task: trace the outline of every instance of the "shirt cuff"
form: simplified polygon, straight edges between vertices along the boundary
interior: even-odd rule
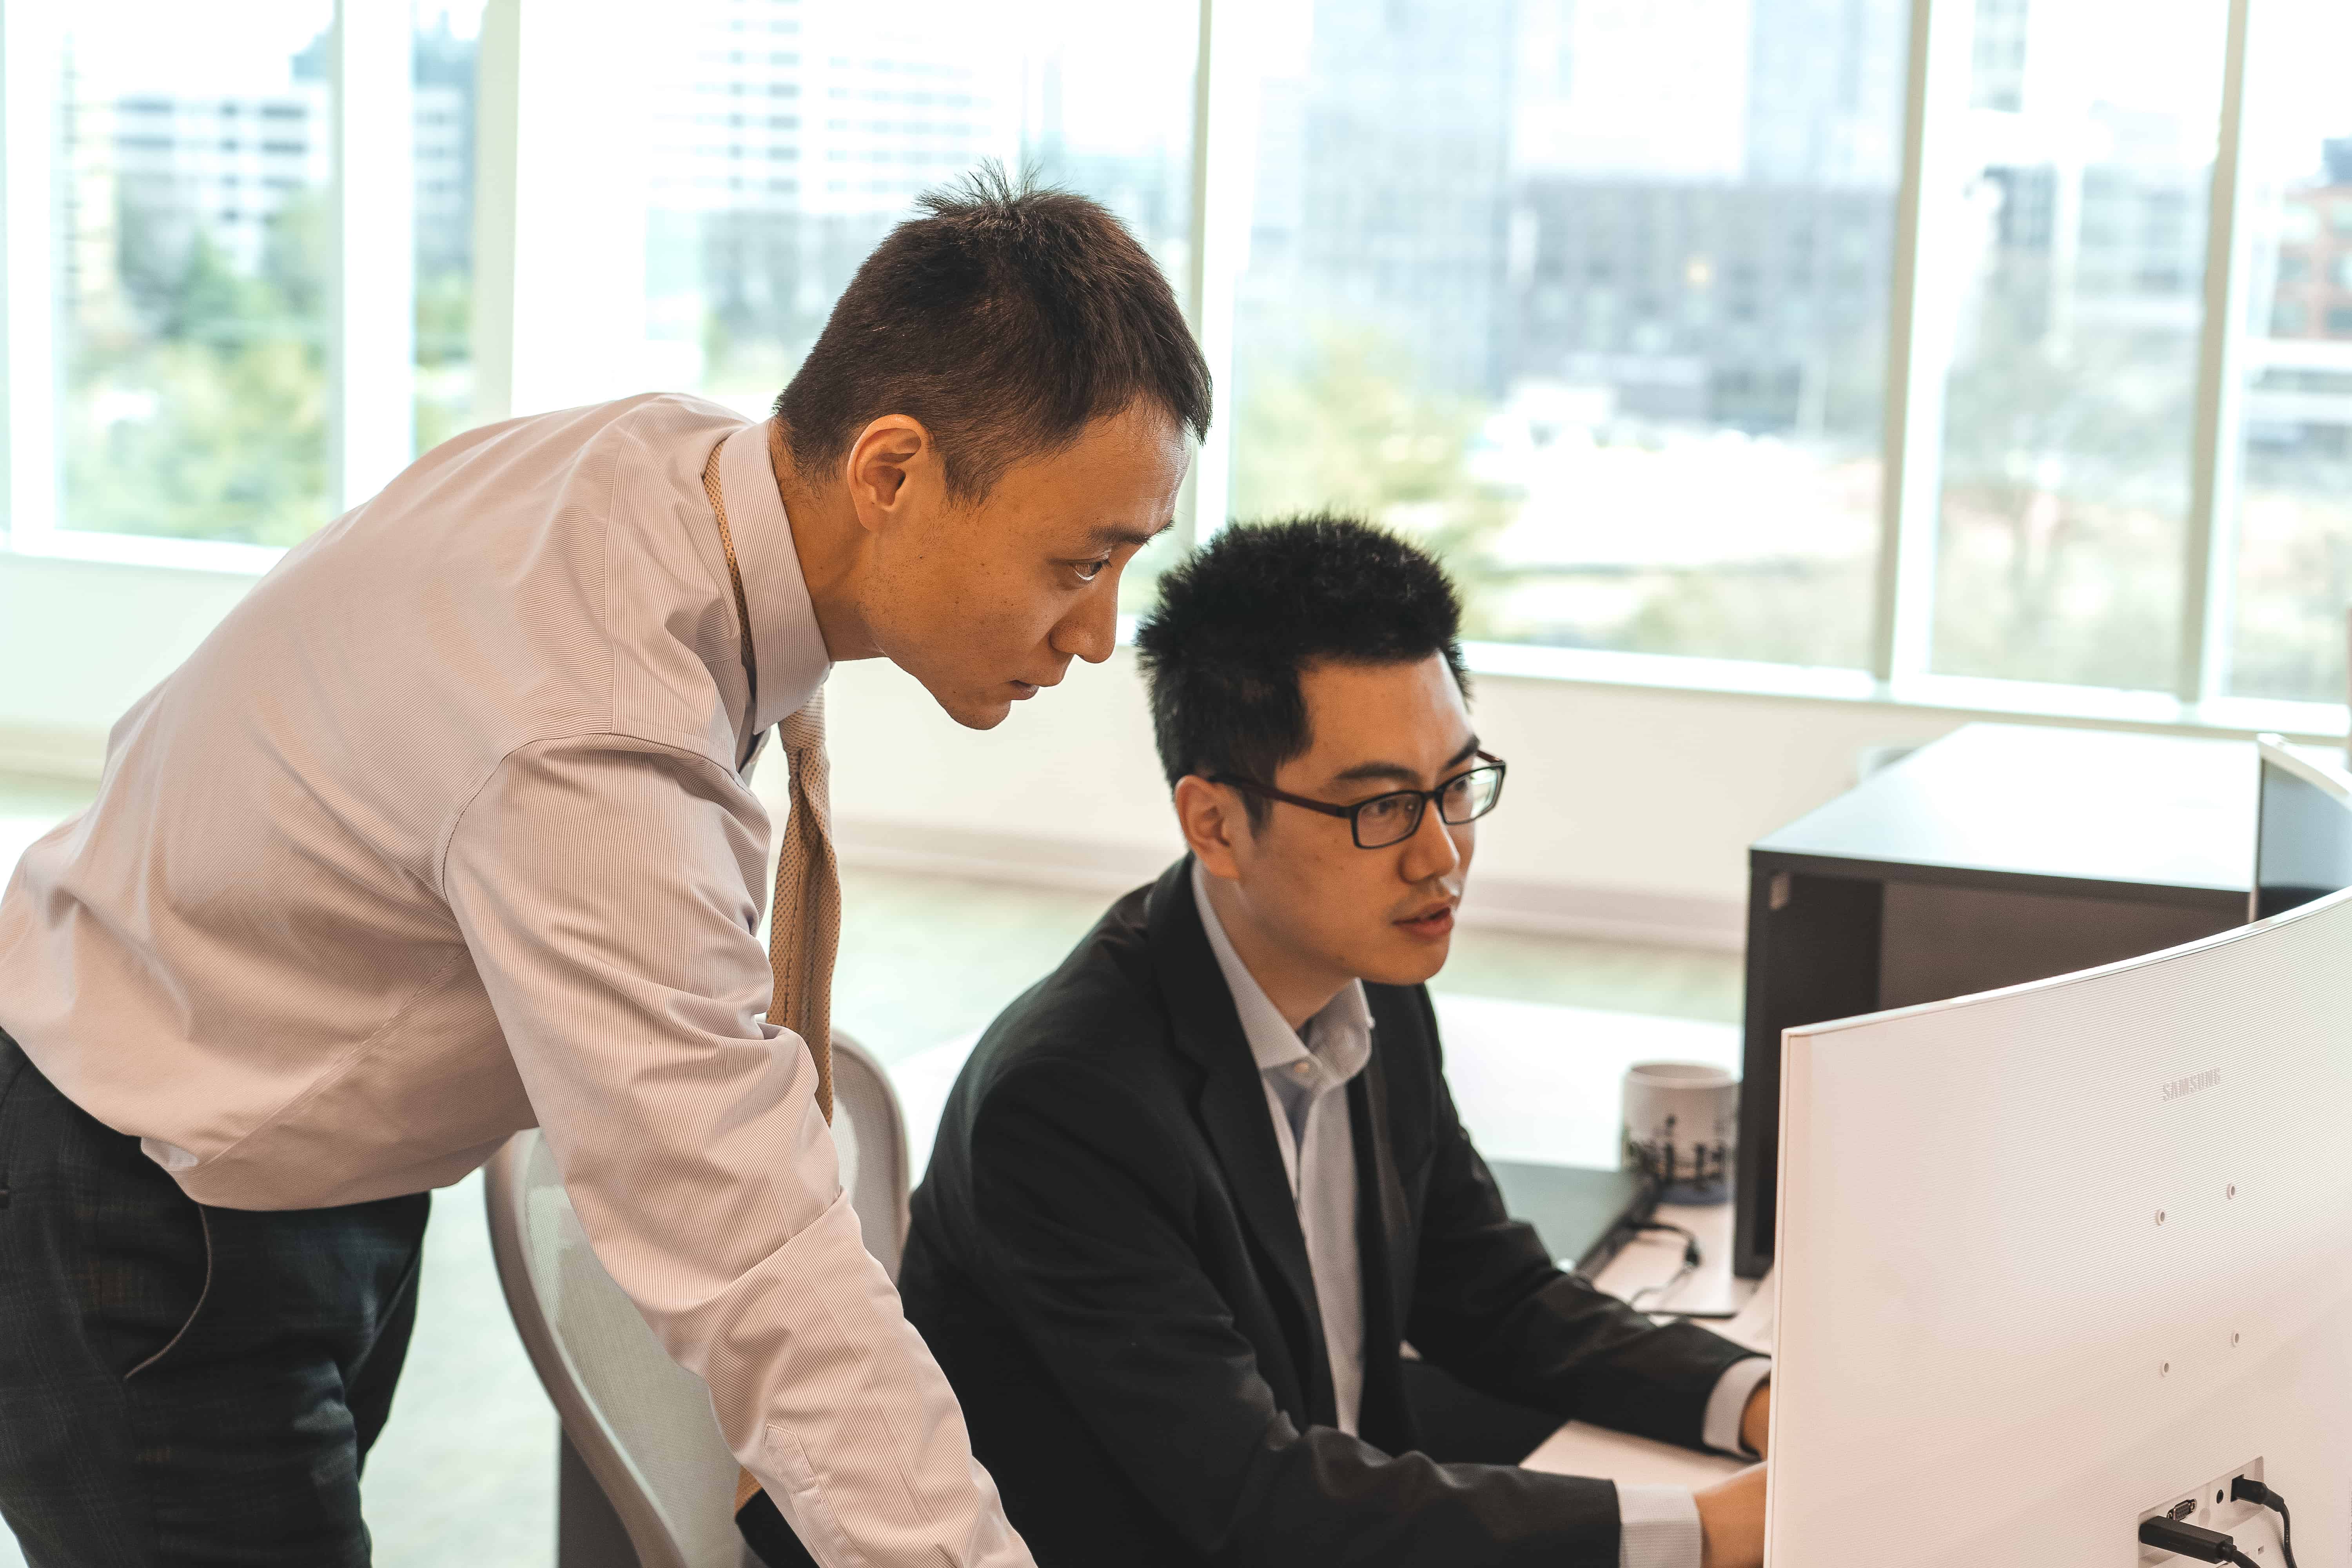
[[[1620,1485],[1617,1489],[1621,1520],[1620,1568],[1701,1568],[1704,1538],[1693,1491],[1683,1487]]]
[[[1773,1364],[1770,1358],[1759,1356],[1737,1362],[1721,1375],[1706,1405],[1702,1427],[1702,1442],[1708,1447],[1738,1457],[1753,1458],[1759,1456],[1742,1440],[1741,1427],[1748,1405],[1756,1389],[1769,1379]]]

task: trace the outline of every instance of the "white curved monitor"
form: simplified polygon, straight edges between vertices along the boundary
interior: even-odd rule
[[[2264,1565],[2282,1563],[2271,1520],[2248,1504],[2216,1506],[2197,1490],[2253,1461],[2293,1509],[2300,1568],[2344,1568],[2352,1502],[2352,890],[2178,949],[2030,985],[1787,1032],[1782,1081],[1778,1330],[1767,1562],[1788,1568],[1866,1563],[1874,1568],[2119,1568],[2144,1561],[2136,1536],[2144,1513],[2187,1501]]]

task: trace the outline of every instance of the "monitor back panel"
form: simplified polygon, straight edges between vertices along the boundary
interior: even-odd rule
[[[2137,1563],[2141,1511],[2256,1456],[2294,1509],[2302,1568],[2345,1564],[2352,1495],[2352,892],[2171,952],[2000,992],[1788,1033],[1783,1076],[1778,1330],[1768,1563],[2082,1568]]]

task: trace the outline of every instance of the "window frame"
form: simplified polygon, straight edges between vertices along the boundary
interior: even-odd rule
[[[2273,729],[2312,740],[2347,733],[2345,705],[2238,698],[2228,695],[2251,237],[2243,205],[2245,87],[2253,0],[2229,0],[2221,117],[2210,196],[2179,627],[2182,654],[2169,690],[2120,690],[1936,674],[1931,662],[1945,363],[1932,334],[1959,284],[1946,236],[1960,217],[1952,170],[1973,47],[1974,0],[1910,0],[1902,152],[1890,290],[1885,462],[1868,668],[1826,669],[1695,657],[1474,644],[1471,667],[1492,676],[2064,719],[2207,733]],[[404,178],[384,177],[412,156],[411,0],[336,0],[332,182],[337,254],[330,327],[334,506],[355,504],[404,464],[413,436],[414,248]],[[0,490],[6,552],[194,571],[265,571],[281,550],[217,542],[91,533],[57,527],[57,345],[50,295],[55,39],[41,0],[0,0]],[[528,286],[542,258],[563,254],[562,205],[547,200],[547,186],[563,184],[562,138],[522,116],[524,101],[567,120],[588,110],[583,95],[524,92],[577,42],[550,14],[555,0],[488,0],[477,56],[476,417],[503,418],[541,384],[570,384],[580,356],[578,299],[555,316]],[[1213,374],[1230,387],[1236,284],[1247,262],[1256,124],[1241,0],[1195,0],[1200,39],[1192,106],[1192,244],[1179,291]],[[1180,503],[1180,537],[1197,542],[1220,527],[1231,480],[1230,428],[1221,420],[1204,442]],[[404,193],[399,203],[357,203],[352,192],[391,185]],[[630,281],[625,270],[593,287],[619,300]]]

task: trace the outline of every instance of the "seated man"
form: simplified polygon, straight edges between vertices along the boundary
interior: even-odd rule
[[[1768,1362],[1695,1325],[1660,1326],[1553,1264],[1529,1226],[1511,1220],[1453,1109],[1424,981],[1443,965],[1480,816],[1499,795],[1503,765],[1481,751],[1466,714],[1454,591],[1432,559],[1394,537],[1355,521],[1321,519],[1227,531],[1170,576],[1139,638],[1161,756],[1190,855],[1115,906],[1065,962],[995,1020],[958,1079],[914,1213],[901,1283],[905,1306],[959,1393],[974,1446],[1043,1568],[1142,1564],[1516,1564],[1731,1568],[1760,1560],[1762,1468],[1697,1494],[1441,1459],[1423,1451],[1402,1359],[1404,1346],[1486,1394],[1661,1439],[1753,1454],[1761,1446]]]

